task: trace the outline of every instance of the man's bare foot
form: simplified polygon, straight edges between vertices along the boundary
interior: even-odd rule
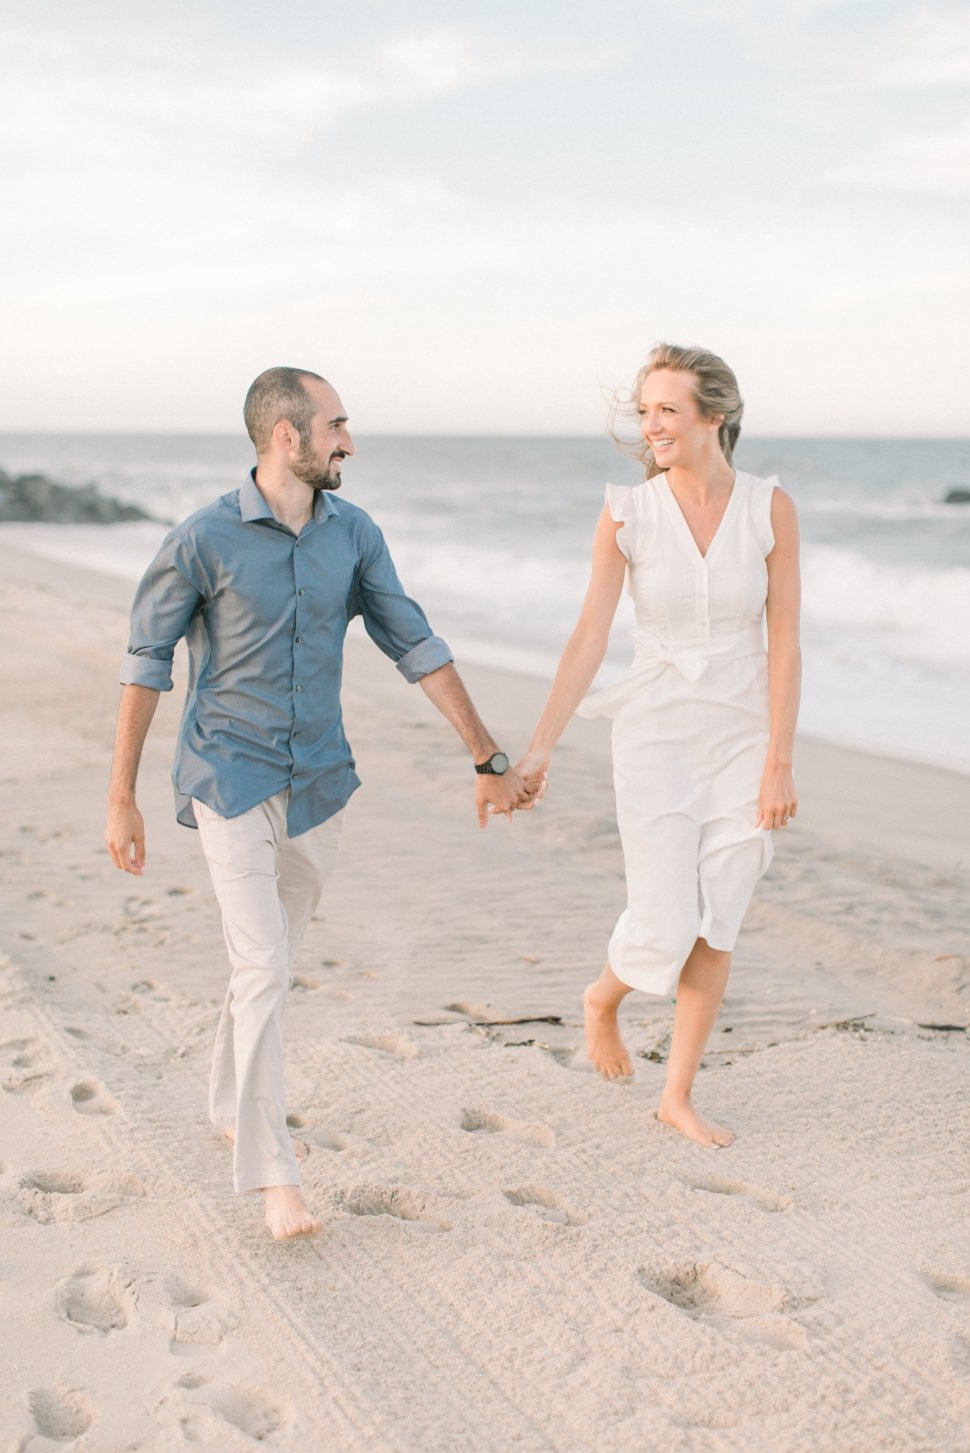
[[[310,1145],[307,1141],[291,1136],[295,1158],[299,1161],[307,1159],[310,1153]],[[234,1144],[235,1138],[235,1131],[231,1128],[226,1128],[223,1132],[226,1139],[230,1144]]]
[[[594,1068],[607,1079],[631,1077],[633,1072],[629,1057],[619,1032],[616,1005],[599,991],[598,982],[587,987],[584,993],[584,1025],[587,1056]]]
[[[708,1148],[724,1148],[734,1143],[735,1137],[731,1130],[700,1117],[688,1099],[676,1099],[664,1096],[656,1113],[657,1119],[684,1134],[689,1138]]]
[[[265,1215],[265,1221],[273,1237],[281,1240],[303,1235],[314,1235],[322,1229],[322,1221],[312,1216],[306,1204],[300,1186],[263,1187]]]

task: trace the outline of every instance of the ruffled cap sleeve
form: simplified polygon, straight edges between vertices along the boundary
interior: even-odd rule
[[[635,553],[637,528],[637,512],[635,492],[631,487],[608,483],[605,488],[605,502],[614,521],[622,525],[616,536],[617,545],[628,561],[632,561]]]

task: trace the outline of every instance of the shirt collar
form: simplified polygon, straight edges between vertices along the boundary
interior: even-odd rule
[[[255,482],[255,468],[249,472],[239,492],[239,502],[240,516],[243,523],[275,518],[270,508]],[[316,490],[314,502],[314,521],[318,523],[327,518],[338,513],[336,506],[328,490]]]

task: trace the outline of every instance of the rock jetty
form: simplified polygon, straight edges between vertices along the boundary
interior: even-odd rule
[[[31,474],[12,477],[0,468],[0,522],[40,522],[64,524],[107,524],[131,521],[152,521],[156,518],[137,506],[101,494],[94,484],[75,487],[59,484],[42,475]]]

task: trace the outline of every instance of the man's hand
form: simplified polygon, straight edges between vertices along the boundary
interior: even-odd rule
[[[511,766],[503,775],[481,774],[476,776],[475,797],[480,828],[487,828],[489,815],[503,814],[511,821],[512,812],[517,809],[525,810],[533,805],[538,786],[525,783]]]
[[[116,866],[126,872],[139,876],[143,874],[146,857],[144,820],[133,802],[129,804],[110,804],[104,836],[107,849]]]
[[[139,876],[143,873],[145,862],[145,833],[143,819],[135,803],[135,791],[138,766],[144,744],[160,695],[158,690],[133,684],[123,686],[120,700],[111,777],[108,792],[108,814],[105,831],[105,843],[112,860],[119,869]]]

